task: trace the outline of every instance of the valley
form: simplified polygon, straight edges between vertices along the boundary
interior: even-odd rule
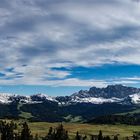
[[[140,110],[139,112],[140,104],[140,88],[129,87],[121,85],[110,85],[104,88],[100,88],[92,87],[87,91],[81,90],[69,96],[63,96],[51,97],[45,94],[36,94],[28,96],[19,95],[13,94],[0,94],[0,119],[6,118],[11,119],[25,119],[29,121],[52,122],[100,122],[105,124],[110,122],[115,123],[114,119],[116,118],[118,120],[117,123],[136,125],[140,124]],[[124,121],[123,118],[127,118]],[[108,118],[107,120],[107,116],[109,116]]]

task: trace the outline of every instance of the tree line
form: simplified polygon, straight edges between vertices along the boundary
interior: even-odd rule
[[[54,128],[50,127],[48,132],[46,136],[41,138],[36,134],[34,137],[32,134],[30,129],[28,125],[29,124],[25,122],[20,125],[22,125],[22,129],[20,130],[18,129],[18,125],[12,121],[11,122],[1,121],[0,122],[0,140],[71,140],[69,135],[68,131],[64,129],[63,125],[61,124],[56,128]],[[98,135],[94,135],[86,136],[88,135],[82,136],[84,135],[79,134],[79,132],[76,132],[76,133],[72,140],[118,140],[118,136],[116,135],[112,138],[109,136],[103,136],[102,131],[100,130]],[[137,133],[135,132],[132,138],[134,140],[139,140],[140,138],[140,133]],[[129,140],[129,137],[127,137],[126,140]]]

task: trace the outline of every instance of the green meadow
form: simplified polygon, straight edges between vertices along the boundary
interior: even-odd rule
[[[123,139],[128,136],[132,136],[134,131],[140,131],[140,126],[135,126],[123,125],[117,124],[119,125],[103,125],[87,124],[71,123],[63,123],[64,128],[67,130],[68,130],[70,136],[72,139],[75,135],[77,131],[84,136],[85,135],[89,135],[87,136],[94,135],[95,135],[99,133],[99,130],[102,130],[103,134],[104,135],[108,135],[112,137],[118,134],[119,138],[122,139]],[[53,127],[53,128],[57,127],[60,123],[55,123],[39,122],[34,122],[30,123],[29,121],[29,126],[33,135],[38,134],[41,138],[41,136],[45,136],[47,134],[49,127]]]
[[[88,136],[88,140],[90,140],[90,135],[98,135],[99,131],[102,130],[103,136],[107,136],[108,134],[112,139],[114,135],[117,135],[119,139],[119,140],[123,140],[127,137],[133,136],[133,132],[140,132],[140,126],[128,125],[119,124],[113,125],[104,125],[98,124],[100,125],[95,124],[79,123],[66,123],[64,122],[62,123],[65,129],[66,130],[67,130],[70,137],[70,140],[73,140],[75,136],[77,131],[78,131],[80,135],[84,136],[86,135]],[[50,127],[56,128],[61,123],[57,123],[41,122],[28,122],[29,127],[33,136],[35,136],[37,134],[40,138],[46,136],[48,132]],[[13,121],[18,124],[18,131],[20,131],[21,127],[21,125],[20,124],[26,120],[19,120],[17,121]],[[8,122],[12,120],[6,120]]]

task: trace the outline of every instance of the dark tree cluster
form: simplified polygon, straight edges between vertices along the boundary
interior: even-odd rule
[[[51,126],[48,133],[48,135],[44,138],[42,139],[45,140],[69,140],[68,131],[67,131],[64,129],[62,124],[60,125],[55,129],[54,130]]]
[[[68,132],[64,129],[62,124],[60,125],[55,129],[54,130],[51,126],[48,133],[46,137],[41,140],[70,140],[69,137]],[[110,140],[112,139],[108,136],[104,136],[102,135],[102,131],[100,130],[98,135],[92,135],[90,136],[90,140]],[[72,140],[89,140],[89,137],[80,135],[78,131],[75,136]],[[118,140],[118,136],[117,135],[111,140]]]
[[[33,140],[33,138],[31,134],[30,130],[27,123],[26,122],[22,124],[22,128],[21,132],[16,132],[17,126],[17,124],[13,122],[6,123],[8,122],[5,121],[1,121],[0,124],[0,140]]]
[[[140,140],[140,132],[134,132],[133,136],[133,140]]]

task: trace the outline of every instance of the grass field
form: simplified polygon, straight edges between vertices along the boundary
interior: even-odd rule
[[[82,135],[84,136],[85,135],[89,136],[92,135],[97,135],[99,132],[99,130],[102,130],[104,136],[108,135],[113,138],[113,136],[119,134],[119,140],[124,140],[128,135],[128,137],[133,135],[133,132],[140,132],[140,126],[126,125],[116,124],[118,125],[105,125],[89,124],[71,123],[62,123],[65,129],[69,132],[70,140],[73,140],[74,136],[75,136],[77,131]],[[35,136],[37,133],[39,137],[43,137],[47,135],[50,126],[51,127],[55,128],[61,123],[57,123],[39,122],[28,122],[29,126],[31,131],[34,136]],[[25,120],[19,120],[21,121],[16,121],[16,123],[22,123],[20,122]],[[18,129],[20,130],[21,128],[19,125]],[[11,120],[7,120],[5,121],[9,121]],[[88,140],[90,140],[89,138]]]
[[[108,135],[112,136],[118,134],[119,134],[119,138],[122,139],[123,139],[127,136],[131,136],[133,135],[133,131],[140,131],[140,126],[136,126],[120,125],[95,125],[85,124],[69,123],[63,123],[65,129],[68,130],[69,134],[72,139],[73,135],[74,137],[76,133],[78,130],[80,134],[85,135],[98,134],[99,130],[102,130],[103,134],[104,135]],[[29,123],[30,128],[33,134],[33,135],[38,134],[40,136],[45,136],[47,134],[49,127],[54,127],[54,128],[58,126],[59,123],[55,123],[39,122],[32,122],[34,123]]]

